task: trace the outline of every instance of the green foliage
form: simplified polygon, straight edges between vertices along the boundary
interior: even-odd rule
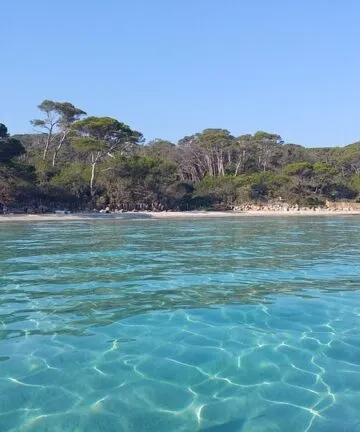
[[[233,138],[228,130],[222,129],[214,129],[208,128],[201,133],[196,135],[197,140],[199,141],[199,145],[205,148],[209,148],[214,149],[218,148],[225,147],[230,144]]]
[[[8,164],[0,164],[0,203],[5,204],[16,202],[17,200],[25,198],[33,193],[36,176],[33,168],[25,164],[15,162]]]
[[[142,156],[135,156],[133,157],[117,159],[111,163],[110,167],[104,169],[100,179],[100,183],[106,191],[105,201],[114,206],[120,206],[124,204],[135,206],[140,203],[147,208],[151,207],[154,202],[161,204],[164,208],[168,206],[169,193],[171,193],[170,186],[173,186],[178,180],[177,170],[175,165],[167,161],[157,158]]]
[[[237,189],[239,185],[239,179],[235,177],[231,176],[224,176],[218,177],[206,176],[196,185],[195,190],[195,197],[207,197],[210,202],[227,203],[235,202],[237,193]]]
[[[14,202],[25,191],[31,189],[31,183],[35,181],[34,169],[30,166],[24,163],[19,161],[19,157],[25,153],[25,149],[19,140],[9,136],[7,128],[4,124],[0,124],[0,203],[4,204]]]
[[[149,142],[143,149],[143,153],[148,156],[161,158],[169,160],[173,160],[175,153],[176,149],[176,145],[166,140],[157,139]]]
[[[269,172],[262,173],[246,174],[239,176],[229,176],[217,177],[205,176],[196,186],[194,197],[200,197],[209,204],[221,204],[230,207],[234,204],[239,204],[254,201],[263,201],[278,196],[278,191],[281,187],[289,182],[289,178],[283,175]]]
[[[284,173],[289,176],[310,177],[313,173],[313,166],[311,163],[307,162],[296,162],[298,163],[294,163],[287,165],[284,169]]]
[[[4,138],[0,138],[0,163],[9,163],[15,158],[25,153],[25,149],[19,140],[9,137],[2,137]]]
[[[76,122],[72,125],[72,129],[83,136],[90,137],[101,142],[106,142],[109,147],[115,146],[121,143],[130,143],[134,144],[142,140],[142,134],[133,130],[127,125],[115,119],[108,117],[96,117],[92,116]]]
[[[293,144],[285,144],[281,147],[281,151],[278,162],[279,162],[280,166],[285,166],[292,163],[303,162],[312,162],[314,157],[310,154],[309,149],[299,145]]]
[[[47,129],[54,128],[61,128],[70,124],[79,119],[81,116],[86,115],[86,112],[76,107],[72,104],[68,102],[58,102],[50,100],[44,100],[37,108],[45,115],[45,119],[37,119],[31,120],[31,124],[35,127]]]
[[[3,204],[17,203],[17,202],[25,199],[29,196],[31,196],[34,191],[34,186],[32,177],[30,172],[26,173],[24,167],[14,166],[15,165],[10,166],[0,165],[0,203]]]
[[[264,172],[260,173],[256,173],[247,175],[240,176],[239,180],[243,187],[249,187],[249,200],[261,201],[276,198],[281,195],[282,189],[285,185],[288,187],[290,180],[287,176],[273,172]]]
[[[356,175],[351,176],[348,182],[348,186],[358,194],[360,194],[360,173],[358,174],[354,174]]]
[[[254,140],[258,142],[267,142],[273,144],[281,144],[284,142],[283,141],[280,135],[263,131],[256,131],[254,135]]]
[[[84,154],[87,154],[91,167],[91,174],[89,183],[91,195],[94,198],[96,191],[94,186],[97,173],[96,169],[98,164],[110,157],[114,158],[113,152],[118,152],[122,155],[130,155],[134,146],[142,140],[142,134],[131,129],[126,124],[122,123],[115,119],[108,117],[97,117],[91,116],[73,123],[71,129],[75,135],[72,138],[74,148]]]
[[[87,137],[88,136],[80,137],[74,136],[72,139],[72,144],[75,150],[80,152],[82,153],[101,152],[106,151],[108,147],[106,142],[104,141],[91,136]]]
[[[6,126],[0,123],[0,202],[21,202],[36,201],[47,202],[49,206],[65,205],[74,209],[108,205],[121,208],[159,209],[230,208],[240,203],[279,201],[309,205],[319,205],[327,199],[360,199],[360,142],[341,148],[307,148],[294,144],[285,144],[279,134],[260,131],[235,137],[227,129],[209,128],[181,139],[177,145],[165,140],[157,139],[144,145],[142,134],[123,123],[110,117],[86,117],[86,113],[67,102],[45,100],[38,106],[43,116],[32,121],[33,126],[41,129],[42,133],[9,136]]]
[[[331,176],[337,174],[337,169],[331,165],[321,162],[317,162],[312,165],[313,170],[314,174],[315,175]]]
[[[72,162],[61,170],[58,174],[51,178],[50,185],[63,190],[69,192],[78,198],[88,198],[89,192],[89,187],[90,171],[88,165],[80,162]]]
[[[334,200],[352,200],[357,197],[358,193],[356,189],[356,185],[352,184],[347,184],[340,182],[334,182],[326,184],[321,187],[322,196],[329,199]]]
[[[43,149],[42,160],[46,161],[50,152],[52,156],[52,165],[54,168],[60,152],[63,148],[64,144],[68,144],[68,136],[71,131],[71,125],[76,121],[86,114],[83,110],[77,108],[69,102],[57,102],[50,100],[44,100],[38,107],[44,116],[43,118],[31,120],[31,124],[36,128],[43,132],[42,137],[40,141]]]
[[[5,138],[9,136],[7,128],[4,124],[0,123],[0,138]]]
[[[352,173],[360,173],[360,142],[358,142],[345,147],[338,152],[337,159],[340,166],[346,171]]]

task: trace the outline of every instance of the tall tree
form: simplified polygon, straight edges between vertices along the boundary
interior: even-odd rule
[[[92,116],[76,122],[72,125],[72,130],[78,135],[73,138],[73,145],[77,150],[86,154],[90,160],[91,169],[90,188],[91,196],[94,197],[95,191],[94,185],[96,173],[96,168],[99,162],[109,157],[114,158],[115,151],[122,156],[129,154],[134,146],[143,140],[142,134],[133,130],[127,125],[115,119],[108,117],[96,117]]]
[[[226,163],[228,162],[232,144],[234,139],[226,129],[205,129],[204,131],[191,136],[187,136],[179,141],[179,153],[178,157],[181,170],[181,176],[183,180],[199,181],[205,175],[214,176],[225,175]]]
[[[280,135],[266,132],[262,131],[259,131],[254,134],[254,142],[258,150],[258,162],[264,172],[271,168],[271,164],[276,160],[276,158],[280,155],[279,148],[283,141]]]
[[[181,180],[186,181],[196,182],[200,180],[206,173],[206,165],[201,148],[200,148],[195,134],[190,136],[186,136],[179,141],[175,161],[179,168]]]
[[[231,156],[229,160],[229,164],[230,172],[234,172],[235,177],[245,171],[246,165],[250,165],[247,162],[252,159],[254,159],[254,154],[255,150],[253,144],[253,137],[250,133],[245,135],[242,135],[236,138],[235,139],[231,147]]]
[[[45,132],[45,143],[43,153],[43,160],[46,160],[49,148],[53,147],[52,166],[55,166],[57,156],[60,151],[70,132],[72,123],[78,120],[87,113],[68,102],[58,102],[50,100],[45,100],[38,106],[39,110],[44,114],[44,119],[35,119],[30,122],[35,127]]]
[[[230,147],[234,138],[227,129],[205,129],[202,133],[197,135],[197,139],[201,148],[203,149],[205,159],[207,166],[209,176],[225,175],[225,167],[226,157],[230,151]]]

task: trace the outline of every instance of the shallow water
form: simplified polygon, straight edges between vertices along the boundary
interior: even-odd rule
[[[65,222],[1,223],[0,232],[0,431],[68,432],[143,431],[273,432],[277,431],[360,432],[360,219],[356,217],[317,218],[259,218],[188,220],[103,220]]]

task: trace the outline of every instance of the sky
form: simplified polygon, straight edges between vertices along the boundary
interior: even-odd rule
[[[45,99],[70,102],[92,115],[114,117],[143,133],[146,139],[163,138],[174,142],[186,135],[194,134],[206,128],[225,128],[236,136],[261,130],[280,134],[286,142],[310,146],[340,146],[360,140],[360,0],[64,0],[60,1],[38,0],[0,0],[0,122],[5,123],[12,134],[34,132],[29,120],[39,117],[38,105]]]

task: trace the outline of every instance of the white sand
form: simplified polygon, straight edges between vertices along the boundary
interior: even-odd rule
[[[280,210],[239,211],[240,212],[232,211],[200,211],[178,212],[133,212],[105,215],[107,214],[80,214],[60,215],[56,214],[32,215],[21,214],[17,215],[7,214],[9,215],[0,215],[0,222],[27,221],[63,221],[92,220],[97,219],[104,220],[109,219],[113,220],[117,217],[121,220],[129,219],[133,216],[141,220],[144,217],[157,219],[180,218],[194,218],[225,217],[275,217],[302,216],[325,216],[360,215],[360,210],[336,210],[318,209],[316,210],[292,210],[288,211]]]

